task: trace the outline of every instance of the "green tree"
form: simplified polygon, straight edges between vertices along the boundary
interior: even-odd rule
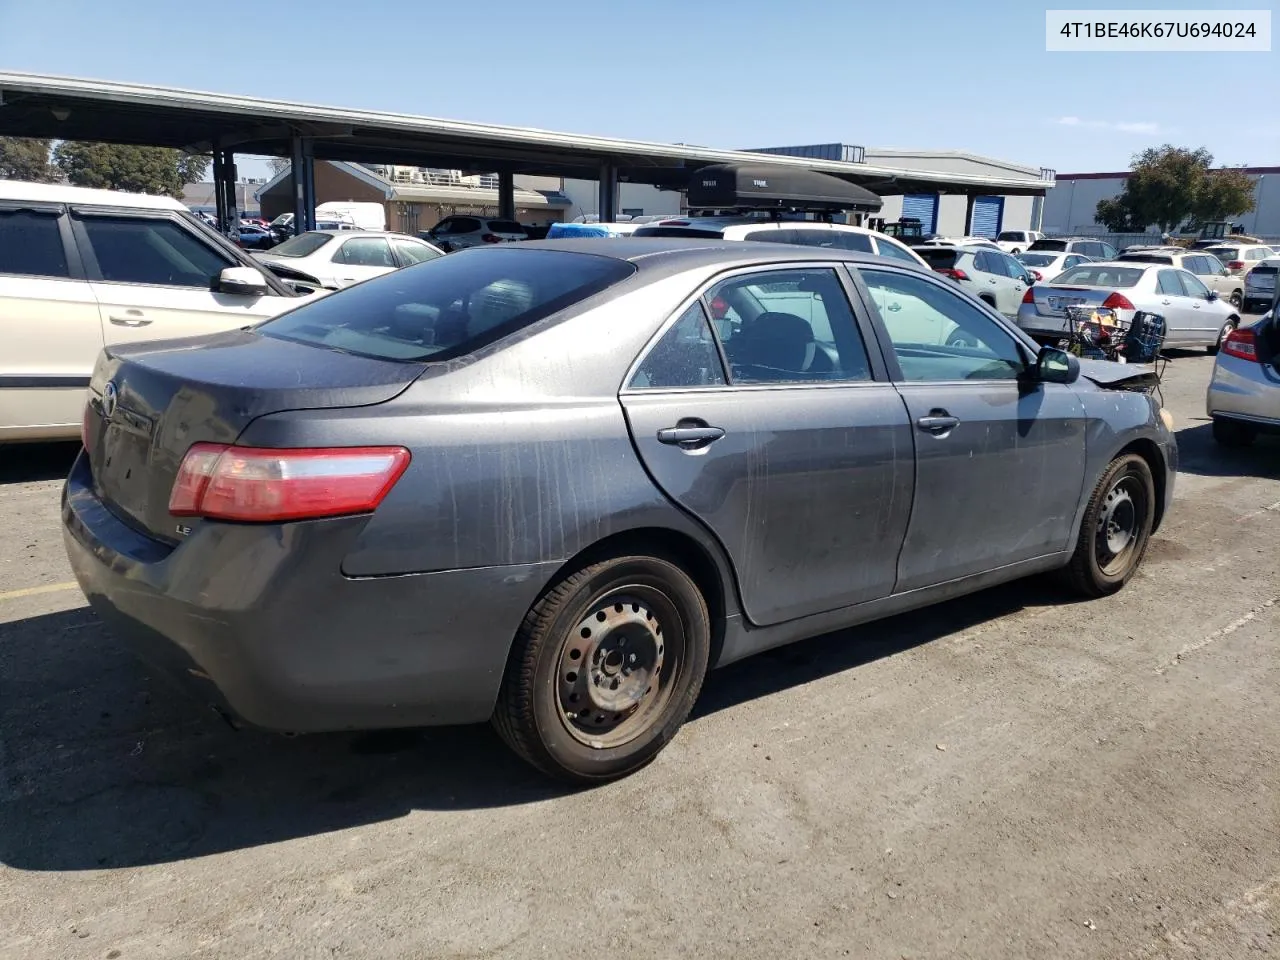
[[[1167,144],[1157,148],[1150,148],[1134,156],[1129,175],[1119,196],[1098,202],[1094,220],[1116,232],[1140,231],[1153,224],[1170,234],[1187,222],[1231,217],[1253,209],[1253,184],[1241,170],[1212,170],[1213,157],[1205,148],[1192,150]]]
[[[290,168],[292,162],[287,158],[271,158],[266,161],[267,166],[273,175],[277,175]]]
[[[185,184],[202,180],[209,166],[209,157],[187,154],[175,149],[72,141],[63,141],[56,146],[53,153],[53,162],[71,184],[82,186],[179,197]]]
[[[0,137],[0,179],[5,179],[42,182],[50,182],[57,179],[57,171],[50,165],[51,140]]]

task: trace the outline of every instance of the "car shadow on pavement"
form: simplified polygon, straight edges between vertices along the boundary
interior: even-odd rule
[[[1243,477],[1280,478],[1280,437],[1259,436],[1251,446],[1239,448],[1226,447],[1217,443],[1212,437],[1212,423],[1206,418],[1195,420],[1175,433],[1178,445],[1179,459],[1178,469],[1180,473],[1212,477]]]
[[[515,758],[486,726],[289,738],[249,730],[235,731],[169,685],[109,638],[95,615],[85,607],[0,625],[0,864],[31,871],[97,870],[171,862],[401,818],[416,810],[459,810],[521,805],[573,792],[548,780]],[[795,644],[718,670],[709,677],[693,719],[909,649],[1034,604],[1061,601],[1061,596],[1046,582],[1033,578],[917,612]]]
[[[24,443],[0,444],[0,485],[61,479],[67,476],[80,449],[79,441],[54,443]]]

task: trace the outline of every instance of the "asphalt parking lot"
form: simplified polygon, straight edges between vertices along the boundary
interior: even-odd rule
[[[1177,356],[1167,370],[1163,397],[1176,420],[1183,463],[1174,507],[1133,584],[1109,600],[1070,604],[1042,580],[1017,583],[910,615],[802,643],[712,674],[691,723],[655,764],[622,783],[578,794],[550,786],[508,754],[487,728],[291,739],[231,730],[114,645],[84,605],[63,556],[57,512],[59,485],[75,451],[64,446],[0,449],[0,957],[95,958],[322,956],[425,957],[1031,957],[1241,958],[1280,954],[1280,443],[1227,452],[1213,445],[1202,404],[1213,361],[1198,351]]]

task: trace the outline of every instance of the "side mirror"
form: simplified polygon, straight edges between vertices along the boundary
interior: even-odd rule
[[[246,296],[266,296],[270,291],[264,277],[256,270],[250,267],[226,267],[219,276],[218,283],[218,292]]]
[[[1206,300],[1211,301],[1215,301],[1219,299],[1219,295],[1216,291],[1212,290],[1208,290],[1206,296]]]
[[[1079,359],[1074,355],[1059,349],[1045,346],[1039,351],[1033,371],[1034,377],[1038,382],[1070,384],[1079,379],[1080,371]]]
[[[1036,282],[1034,277],[1029,274],[1024,275],[1024,283],[1028,286],[1032,286]]]

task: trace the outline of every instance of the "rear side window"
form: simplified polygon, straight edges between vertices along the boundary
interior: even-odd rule
[[[41,277],[64,278],[69,276],[66,254],[59,229],[57,214],[23,210],[10,211],[0,210],[0,273]]]
[[[394,268],[396,265],[392,257],[389,245],[385,239],[376,237],[361,237],[345,241],[342,245],[340,253],[335,259],[348,265],[383,268]]]
[[[1184,291],[1177,272],[1173,270],[1160,270],[1158,276],[1157,291],[1161,294],[1168,296],[1184,296]]]
[[[1241,259],[1239,248],[1229,247],[1215,247],[1207,249],[1207,253],[1214,256],[1225,264],[1234,261]]]
[[[452,222],[449,231],[451,233],[466,233],[478,231],[482,228],[481,222],[477,219],[469,217],[457,217]]]
[[[103,281],[165,286],[180,286],[210,289],[223,269],[236,263],[169,220],[143,217],[109,217],[87,216],[81,222]]]
[[[631,389],[669,389],[724,385],[726,381],[721,360],[706,314],[700,301],[695,301],[651,349],[632,378],[629,385]]]
[[[397,254],[406,266],[426,261],[440,256],[439,252],[427,244],[414,242],[406,240],[393,240],[392,244]]]
[[[625,279],[636,271],[631,263],[607,257],[558,251],[521,249],[523,245],[511,244],[502,249],[493,248],[439,257],[411,270],[395,271],[346,289],[340,295],[323,298],[258,326],[263,334],[388,360],[423,361],[447,360],[471,352],[583,300]]]

